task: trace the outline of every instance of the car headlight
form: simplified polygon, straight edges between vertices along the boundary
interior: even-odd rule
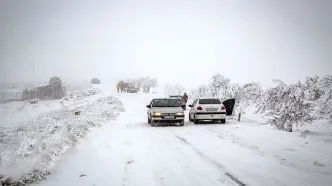
[[[182,112],[178,112],[180,113],[176,113],[176,115],[184,115],[184,113]]]
[[[155,112],[154,115],[156,116],[160,116],[161,114],[162,113]]]

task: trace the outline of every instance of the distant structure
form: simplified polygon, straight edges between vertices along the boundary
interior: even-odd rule
[[[92,80],[91,78],[91,83],[94,84],[100,84],[101,82],[101,80],[97,78],[93,78]]]
[[[60,78],[56,77],[52,77],[49,81],[49,85],[46,85],[33,88],[27,88],[23,90],[22,96],[22,100],[36,99],[46,100],[55,99],[59,99],[63,98],[66,94],[66,90],[65,87],[62,86],[62,82]]]

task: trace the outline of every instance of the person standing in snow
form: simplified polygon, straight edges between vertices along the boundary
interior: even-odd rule
[[[116,87],[117,89],[118,94],[119,93],[120,85],[118,83]]]
[[[188,97],[186,93],[185,92],[182,98],[185,102],[186,103],[187,103]]]
[[[185,104],[183,105],[182,106],[183,109],[186,110],[186,106],[188,98],[188,97],[186,93],[184,93],[184,95],[182,97],[183,101],[184,99]]]

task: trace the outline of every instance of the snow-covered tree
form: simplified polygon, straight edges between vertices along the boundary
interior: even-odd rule
[[[147,87],[154,88],[158,86],[157,80],[153,78],[152,79],[148,78],[147,79],[145,82],[145,84]]]
[[[264,115],[273,117],[268,121],[278,129],[287,131],[292,133],[292,128],[293,124],[297,125],[302,125],[306,123],[311,123],[314,118],[312,113],[314,105],[312,102],[308,102],[305,94],[306,88],[305,84],[300,82],[296,84],[291,85],[287,85],[280,80],[273,80],[278,85],[265,91],[262,101],[258,104],[258,108],[256,112],[264,113]]]
[[[144,93],[145,92],[149,92],[150,88],[154,88],[158,86],[158,84],[157,79],[148,77],[144,77],[146,78],[140,77],[142,78],[134,79],[136,78],[131,79],[127,79],[126,82],[130,83],[134,85],[135,85],[135,87],[139,89],[143,88]]]
[[[92,80],[91,78],[91,83],[94,84],[100,84],[102,82],[97,78],[93,78]]]
[[[49,84],[54,88],[58,88],[56,89],[62,88],[62,82],[60,78],[55,76],[51,78],[50,77]]]
[[[318,108],[318,113],[321,118],[325,118],[329,119],[331,124],[332,124],[332,76],[328,75],[321,79],[318,84],[319,88],[322,92],[322,94],[320,98],[317,102]]]
[[[196,88],[192,90],[191,89],[190,96],[190,97],[194,99],[201,97],[205,97],[212,96],[212,94],[209,86],[205,85],[201,85]]]
[[[306,96],[308,101],[314,101],[314,102],[318,100],[323,94],[324,93],[321,89],[320,85],[319,84],[320,81],[318,76],[313,76],[315,77],[306,77],[303,83],[304,84],[305,92]]]
[[[166,96],[175,95],[182,95],[184,93],[185,87],[181,86],[183,85],[177,84],[166,84],[164,90],[164,92]]]
[[[211,79],[211,81],[209,85],[213,96],[218,97],[225,97],[226,95],[227,90],[230,83],[230,79],[226,78],[222,75],[220,73],[216,73]]]
[[[227,86],[224,91],[222,95],[221,97],[220,95],[220,99],[223,100],[235,98],[238,100],[240,100],[241,95],[242,91],[242,87],[240,85],[236,84],[231,84]]]
[[[241,86],[241,100],[242,102],[246,102],[246,104],[255,104],[259,102],[262,96],[263,91],[262,87],[259,83],[253,82],[249,83],[247,83]]]

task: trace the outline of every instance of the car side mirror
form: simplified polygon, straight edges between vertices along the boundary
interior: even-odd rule
[[[151,108],[151,105],[146,105],[147,108]]]
[[[189,107],[193,107],[194,106],[190,104]]]

